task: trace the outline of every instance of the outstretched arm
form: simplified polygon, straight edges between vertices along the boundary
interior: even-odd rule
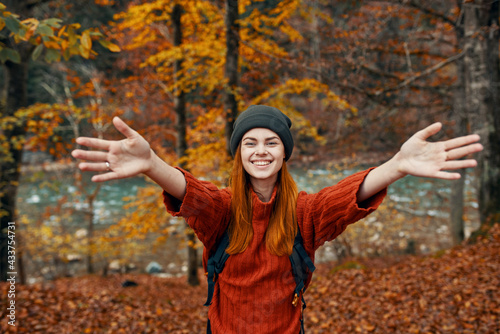
[[[113,123],[117,130],[127,138],[118,141],[102,140],[102,139],[83,137],[77,138],[77,143],[97,150],[94,151],[77,149],[72,152],[73,157],[87,161],[79,164],[79,168],[84,171],[103,172],[92,177],[92,181],[99,182],[131,177],[138,175],[142,173],[149,177],[171,195],[182,201],[186,191],[186,182],[183,174],[178,170],[172,167],[159,158],[150,147],[149,143],[138,133],[119,118],[115,116]]]
[[[459,173],[446,172],[448,170],[455,170],[464,168],[475,167],[478,163],[473,159],[459,160],[464,156],[481,151],[483,148],[481,144],[477,143],[480,138],[478,135],[470,135],[439,142],[431,142],[427,141],[428,138],[440,131],[442,127],[442,123],[435,123],[416,133],[407,141],[402,146],[399,152],[391,159],[382,165],[370,172],[366,177],[358,192],[357,199],[359,203],[369,198],[399,179],[407,175],[444,179],[451,180],[461,178]]]

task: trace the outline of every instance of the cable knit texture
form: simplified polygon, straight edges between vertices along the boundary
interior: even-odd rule
[[[266,248],[265,235],[276,194],[276,187],[270,201],[264,204],[253,192],[253,223],[254,235],[249,247],[242,253],[230,256],[223,271],[218,278],[212,302],[208,314],[213,332],[226,334],[263,333],[297,334],[300,330],[301,305],[294,307],[292,302],[295,283],[289,258],[285,256],[278,257],[269,253]],[[356,193],[370,169],[345,178],[336,185],[328,187],[315,194],[299,193],[297,204],[297,218],[306,251],[314,262],[314,252],[327,241],[332,240],[345,230],[346,226],[366,216],[380,205],[386,194],[386,189],[360,204],[356,204]],[[209,252],[213,251],[219,239],[227,228],[231,216],[230,211],[231,195],[230,188],[218,189],[213,183],[198,180],[189,173],[180,169],[184,173],[188,188],[182,203],[164,192],[164,202],[169,213],[175,216],[184,216],[204,246],[203,263],[206,264]]]

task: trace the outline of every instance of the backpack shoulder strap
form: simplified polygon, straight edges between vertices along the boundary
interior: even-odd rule
[[[302,301],[302,307],[301,314],[306,307],[305,300],[303,294],[305,290],[305,283],[309,277],[316,268],[313,262],[305,250],[303,246],[303,240],[299,229],[294,241],[293,251],[289,258],[291,262],[294,279],[295,279],[296,287],[294,291],[294,296],[292,301],[293,307],[298,305],[299,297]],[[304,333],[304,325],[303,316],[301,316],[301,332],[299,333]]]
[[[204,306],[209,306],[211,303],[214,291],[215,284],[217,277],[217,275],[221,273],[224,267],[225,263],[229,256],[225,251],[229,244],[229,236],[227,230],[226,230],[218,243],[216,251],[208,258],[207,265],[207,273],[208,293],[207,300]]]
[[[305,250],[303,246],[303,240],[301,236],[300,229],[295,238],[292,255],[291,253],[290,257],[291,265],[296,284],[294,300],[294,305],[298,304],[296,300],[300,295],[300,294],[304,288],[309,275],[316,269],[313,262]]]
[[[305,250],[300,230],[299,229],[296,236],[295,236],[293,249],[292,253],[289,257],[291,263],[293,275],[296,283],[296,287],[294,291],[294,297],[292,303],[296,307],[300,297],[302,300],[302,309],[305,309],[306,305],[303,295],[305,288],[305,283],[309,277],[316,268],[313,262]],[[207,262],[207,273],[208,293],[207,300],[204,306],[209,306],[212,301],[217,276],[224,270],[225,263],[230,255],[225,252],[229,244],[229,236],[227,231],[225,231],[217,246],[216,250],[209,258]],[[304,333],[303,318],[301,318],[301,333]]]

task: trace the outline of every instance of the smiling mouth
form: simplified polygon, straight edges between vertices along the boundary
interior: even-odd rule
[[[252,165],[261,166],[266,166],[271,164],[271,161],[254,161],[250,163],[254,164]]]

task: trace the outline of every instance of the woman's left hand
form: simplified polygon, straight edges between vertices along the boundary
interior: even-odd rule
[[[401,149],[396,158],[399,163],[399,172],[408,175],[452,180],[460,178],[460,174],[447,171],[473,167],[477,165],[476,159],[467,159],[461,160],[464,156],[481,151],[483,148],[482,144],[477,143],[480,139],[479,135],[475,134],[459,137],[444,141],[436,142],[429,142],[427,139],[440,131],[442,127],[442,123],[435,123],[416,133],[407,141],[402,145]]]
[[[447,171],[473,167],[477,165],[477,161],[473,159],[459,160],[464,156],[481,151],[484,147],[478,143],[480,137],[475,134],[438,142],[431,142],[427,141],[428,138],[440,131],[442,127],[442,123],[435,123],[416,133],[408,140],[403,144],[399,152],[391,159],[377,168],[370,171],[361,185],[357,195],[358,203],[366,200],[399,179],[407,175],[453,180],[461,177],[461,173],[451,172]]]

